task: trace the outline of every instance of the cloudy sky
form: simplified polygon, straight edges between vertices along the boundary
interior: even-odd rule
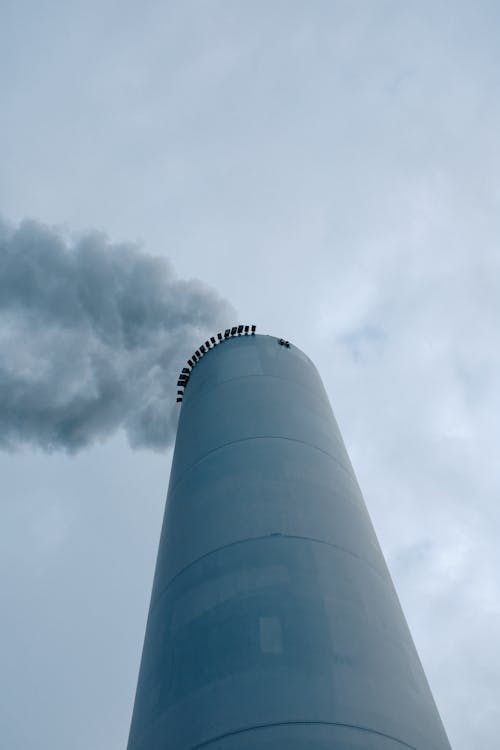
[[[3,746],[17,750],[123,750],[126,744],[169,470],[175,421],[169,400],[178,363],[221,324],[247,320],[300,346],[317,364],[329,394],[454,750],[497,750],[500,715],[500,465],[499,461],[500,183],[500,7],[496,1],[326,0],[47,1],[0,0],[0,477],[0,571],[2,582],[0,721]],[[74,309],[75,294],[87,304]]]

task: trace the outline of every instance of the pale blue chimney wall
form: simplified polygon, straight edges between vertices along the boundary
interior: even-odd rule
[[[314,364],[292,344],[288,349],[272,336],[233,336],[209,351],[193,368],[182,404],[128,750],[403,750],[451,750],[390,578],[324,388]]]

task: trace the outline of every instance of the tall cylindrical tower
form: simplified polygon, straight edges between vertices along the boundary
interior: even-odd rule
[[[193,369],[182,404],[131,729],[128,750],[403,750],[451,750],[401,609],[325,391],[314,365],[301,351],[267,335],[232,337],[206,352]]]

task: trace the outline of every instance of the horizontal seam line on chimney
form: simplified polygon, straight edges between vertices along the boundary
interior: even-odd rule
[[[194,468],[209,456],[216,452],[232,445],[254,440],[285,440],[307,446],[322,453],[328,457],[333,461],[347,474],[358,490],[360,489],[355,477],[349,469],[338,459],[330,453],[311,443],[294,438],[276,435],[263,435],[261,436],[252,436],[231,441],[220,445],[208,451],[201,457],[192,464],[183,469],[179,477],[173,485],[168,490],[168,494],[173,491],[184,478],[186,473]]]
[[[418,750],[415,746],[386,733],[373,729],[353,724],[337,722],[306,720],[287,721],[272,723],[261,724],[235,730],[215,737],[195,745],[191,746],[190,750],[198,750],[208,746],[213,743],[235,735],[242,734],[247,732],[276,727],[289,726],[320,726],[339,727],[356,730],[372,734],[386,738],[412,750]]]
[[[323,540],[317,538],[294,534],[289,534],[278,532],[270,532],[272,533],[237,540],[221,546],[209,551],[186,565],[173,576],[162,590],[155,596],[154,601],[152,600],[150,609],[153,610],[164,595],[177,578],[190,568],[202,560],[227,548],[255,541],[260,541],[273,538],[289,539],[306,541],[327,546],[338,550],[353,557],[357,560],[371,568],[385,583],[390,583],[390,579],[386,579],[380,571],[370,562],[354,552],[337,544]]]

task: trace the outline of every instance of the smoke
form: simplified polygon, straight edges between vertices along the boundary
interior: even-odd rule
[[[132,447],[165,448],[173,438],[177,416],[175,400],[177,375],[184,361],[205,337],[234,315],[229,307],[216,293],[195,280],[178,280],[166,259],[146,255],[134,244],[112,244],[103,234],[91,233],[72,243],[59,232],[34,221],[25,221],[14,229],[0,223],[0,447],[8,450],[27,442],[48,450],[76,451],[123,428]]]

